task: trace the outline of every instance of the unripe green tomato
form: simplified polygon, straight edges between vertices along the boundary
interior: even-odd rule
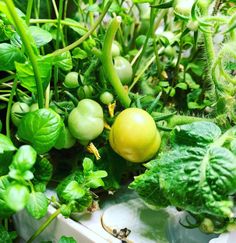
[[[28,104],[21,102],[16,102],[12,105],[11,112],[11,119],[13,123],[16,127],[18,127],[23,116],[30,111],[30,106],[29,108]]]
[[[107,91],[103,92],[100,96],[100,100],[103,104],[108,105],[112,103],[114,99],[114,98],[113,94]]]
[[[142,47],[144,45],[146,38],[146,36],[144,35],[140,35],[136,38],[135,43],[135,44],[138,49]]]
[[[115,41],[113,41],[112,44],[112,57],[120,56],[120,48],[119,43],[118,43]]]
[[[122,157],[131,162],[139,163],[147,161],[155,155],[159,149],[161,141],[161,137],[159,131],[157,130],[155,122],[149,113],[141,109],[135,108],[127,108],[120,113],[116,118],[110,132],[109,139],[110,144],[113,150]]]
[[[93,96],[94,90],[92,86],[90,85],[83,85],[85,86],[80,86],[77,90],[77,96],[80,98],[78,99],[91,98]]]
[[[59,150],[62,149],[68,149],[72,147],[73,147],[76,142],[76,140],[71,134],[68,128],[68,127],[63,126],[63,127],[54,147]]]
[[[123,85],[127,85],[131,83],[133,75],[133,70],[131,65],[129,61],[123,57],[119,56],[118,56],[114,58],[114,67],[118,75],[120,80]]]
[[[85,144],[99,136],[102,132],[104,128],[104,123],[103,112],[102,108],[99,103],[93,100],[89,99],[84,99],[79,102],[77,107],[73,109],[69,115],[68,120],[68,127],[73,137],[74,137],[79,140],[81,144]]]
[[[33,103],[30,107],[30,112],[31,112],[35,111],[39,109],[38,103]]]
[[[189,1],[181,0],[175,0],[173,5],[175,13],[186,17],[190,17],[191,13],[191,10],[193,5],[195,1],[196,0],[187,0]]]
[[[78,77],[78,73],[73,71],[74,72],[70,72],[65,76],[64,83],[63,83],[66,88],[77,88],[79,86]]]
[[[164,53],[167,57],[172,58],[174,58],[176,56],[176,52],[175,48],[169,45],[164,49]]]

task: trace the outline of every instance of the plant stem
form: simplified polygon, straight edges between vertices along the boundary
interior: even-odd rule
[[[25,20],[27,25],[29,25],[30,22],[29,22],[32,10],[33,2],[33,0],[28,0],[26,14]]]
[[[65,25],[73,27],[75,27],[79,28],[84,31],[88,31],[88,29],[79,23],[73,22],[73,23],[66,20],[62,20],[60,21],[61,25]],[[54,24],[58,23],[58,20],[57,19],[30,19],[30,23],[34,24],[37,23],[56,23]]]
[[[57,22],[57,27],[56,40],[56,44],[55,49],[58,50],[59,48],[60,38],[60,34],[61,36],[61,40],[63,35],[62,33],[63,33],[61,29],[61,21],[63,10],[63,0],[60,0],[59,3],[59,12]],[[57,101],[59,100],[58,85],[58,68],[56,65],[54,68],[54,90],[55,100]]]
[[[91,11],[89,11],[89,14],[90,26],[93,26],[94,24],[94,19],[93,12]],[[93,0],[89,0],[89,6],[93,5]]]
[[[26,243],[30,243],[34,241],[33,240],[39,236],[47,227],[61,212],[61,208],[59,208],[44,222],[38,229],[31,237]]]
[[[7,82],[14,79],[15,78],[15,74],[13,75],[11,75],[4,78],[0,79],[0,84]]]
[[[105,37],[102,50],[102,54],[101,59],[105,75],[115,90],[116,93],[122,105],[127,108],[130,105],[131,101],[121,82],[115,69],[113,65],[111,49],[112,49],[112,43],[121,22],[121,18],[120,17],[116,17],[114,18],[113,18],[108,27]]]
[[[133,68],[134,73],[135,75],[138,69],[143,56],[144,56],[148,43],[149,39],[152,35],[154,27],[154,25],[156,9],[152,8],[151,7],[150,18],[150,24],[146,37],[142,50],[139,57],[138,58],[138,59],[134,65]]]
[[[109,0],[106,5],[102,13],[99,17],[95,23],[88,32],[79,39],[71,44],[67,46],[64,48],[57,50],[47,56],[54,56],[59,55],[63,53],[71,50],[82,43],[85,40],[93,33],[102,21],[106,14],[109,8],[113,1],[111,0]]]
[[[15,93],[17,86],[17,78],[15,78],[13,84],[11,92],[8,103],[6,117],[6,134],[8,138],[12,137],[10,135],[10,118],[11,110],[13,99],[13,97]]]
[[[32,47],[31,42],[28,36],[28,32],[26,29],[26,27],[23,22],[18,15],[15,8],[14,4],[12,0],[4,0],[4,1],[6,4],[12,18],[14,22],[16,28],[24,44],[26,53],[28,55],[32,65],[35,77],[36,85],[37,86],[38,102],[39,108],[43,108],[44,98],[43,94],[43,90],[40,73],[38,66],[37,60],[37,56],[36,56]]]

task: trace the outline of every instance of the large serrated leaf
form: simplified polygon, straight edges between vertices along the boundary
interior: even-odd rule
[[[15,70],[15,62],[21,63],[25,61],[25,58],[20,49],[10,44],[6,43],[1,43],[0,46],[0,71],[13,70]]]
[[[39,219],[43,217],[47,213],[48,201],[47,197],[43,193],[39,192],[34,192],[32,193],[31,193],[28,201],[26,207],[27,210],[35,219]]]
[[[197,215],[201,214],[220,219],[229,218],[233,217],[233,202],[231,197],[236,191],[236,156],[229,149],[227,144],[235,139],[235,128],[232,128],[222,135],[219,127],[213,123],[207,122],[195,122],[191,124],[179,126],[171,133],[172,143],[172,149],[166,152],[161,153],[157,159],[148,164],[148,170],[143,174],[137,177],[130,187],[136,190],[142,198],[150,204],[156,206],[163,206],[172,205],[190,212]]]
[[[34,149],[40,154],[46,153],[54,146],[57,139],[59,135],[63,125],[63,123],[59,115],[50,109],[39,109],[24,116],[19,126],[17,134],[19,138],[31,144]]]

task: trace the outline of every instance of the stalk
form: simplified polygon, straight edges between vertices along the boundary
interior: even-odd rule
[[[95,23],[88,32],[79,39],[71,44],[67,46],[66,47],[55,51],[49,55],[47,56],[54,56],[59,55],[63,53],[71,50],[82,43],[85,40],[94,32],[102,21],[106,14],[109,8],[113,1],[111,0],[109,0],[106,5],[102,13],[99,17]]]
[[[119,16],[112,19],[112,20],[107,30],[104,41],[102,51],[101,59],[104,71],[105,75],[106,74],[107,78],[115,90],[116,93],[122,105],[127,108],[130,105],[131,101],[121,82],[115,69],[113,65],[111,49],[112,49],[112,43],[119,27],[121,22],[121,18]]]
[[[27,25],[29,25],[29,23],[30,17],[32,12],[33,0],[28,0],[27,8],[26,12],[26,16],[25,20]]]
[[[81,30],[88,31],[88,29],[79,23],[74,23],[74,22],[72,23],[65,20],[60,19],[62,20],[60,21],[61,25],[64,25],[74,27],[80,28]],[[58,22],[58,20],[56,19],[30,19],[30,23],[34,24],[35,23],[52,23],[57,24]]]
[[[58,209],[43,223],[38,229],[31,237],[26,243],[30,243],[34,241],[33,240],[37,238],[47,227],[61,212],[61,208]]]
[[[31,44],[29,37],[28,37],[26,28],[24,24],[17,14],[14,4],[12,0],[4,0],[4,1],[13,20],[16,28],[18,32],[25,47],[25,50],[31,62],[33,69],[35,77],[36,84],[38,97],[38,102],[39,108],[43,108],[44,99],[43,90],[40,74],[40,72],[38,68],[37,60],[37,56],[36,56],[32,47]]]
[[[140,55],[138,59],[133,68],[134,72],[135,75],[139,67],[140,63],[142,59],[142,57],[143,57],[147,47],[149,38],[151,37],[154,29],[154,23],[155,19],[156,15],[155,17],[156,10],[153,8],[151,8],[150,17],[150,24],[147,34],[142,50]]]
[[[94,19],[93,12],[90,11],[89,14],[90,26],[93,26],[94,24]],[[93,5],[93,0],[89,0],[89,6]]]
[[[15,74],[8,76],[4,78],[0,79],[0,84],[2,84],[9,81],[14,79],[15,78]]]
[[[15,78],[13,84],[10,95],[7,108],[6,119],[6,134],[9,139],[10,137],[10,116],[11,110],[13,99],[13,97],[15,93],[17,86],[17,78]]]
[[[59,3],[59,12],[57,22],[57,28],[56,41],[56,45],[55,49],[58,50],[59,48],[59,42],[60,34],[62,38],[62,34],[63,36],[61,29],[61,20],[63,12],[63,0],[60,0]],[[54,68],[54,88],[55,100],[57,101],[59,100],[58,85],[58,68],[56,65]]]

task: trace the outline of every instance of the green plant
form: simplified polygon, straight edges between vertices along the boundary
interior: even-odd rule
[[[133,175],[139,175],[132,184],[139,194],[155,206],[173,205],[192,214],[196,220],[196,226],[205,231],[224,232],[233,227],[235,219],[231,214],[233,202],[230,198],[235,192],[232,188],[235,183],[234,167],[235,161],[235,94],[236,24],[235,1],[203,0],[184,1],[136,0],[131,2],[123,1],[21,1],[5,0],[0,2],[0,158],[0,202],[2,210],[0,216],[4,223],[0,230],[10,242],[15,237],[14,233],[8,232],[8,219],[17,211],[25,207],[34,218],[40,218],[45,214],[49,203],[54,204],[57,209],[54,215],[47,220],[32,237],[29,242],[36,238],[59,213],[68,218],[72,212],[86,210],[94,200],[93,193],[116,190],[133,180]],[[57,188],[59,201],[45,196],[48,184]],[[128,162],[147,162],[152,159],[147,165],[148,169],[142,176],[142,164]],[[139,124],[136,115],[144,119]],[[213,174],[217,175],[219,182],[215,181]],[[169,183],[170,178],[175,179],[175,183]],[[213,165],[218,166],[218,171],[214,171]],[[209,154],[216,158],[213,162]],[[200,182],[188,185],[195,180]],[[173,175],[173,171],[181,171]],[[148,198],[150,190],[153,194]],[[220,181],[224,182],[224,189]]]

